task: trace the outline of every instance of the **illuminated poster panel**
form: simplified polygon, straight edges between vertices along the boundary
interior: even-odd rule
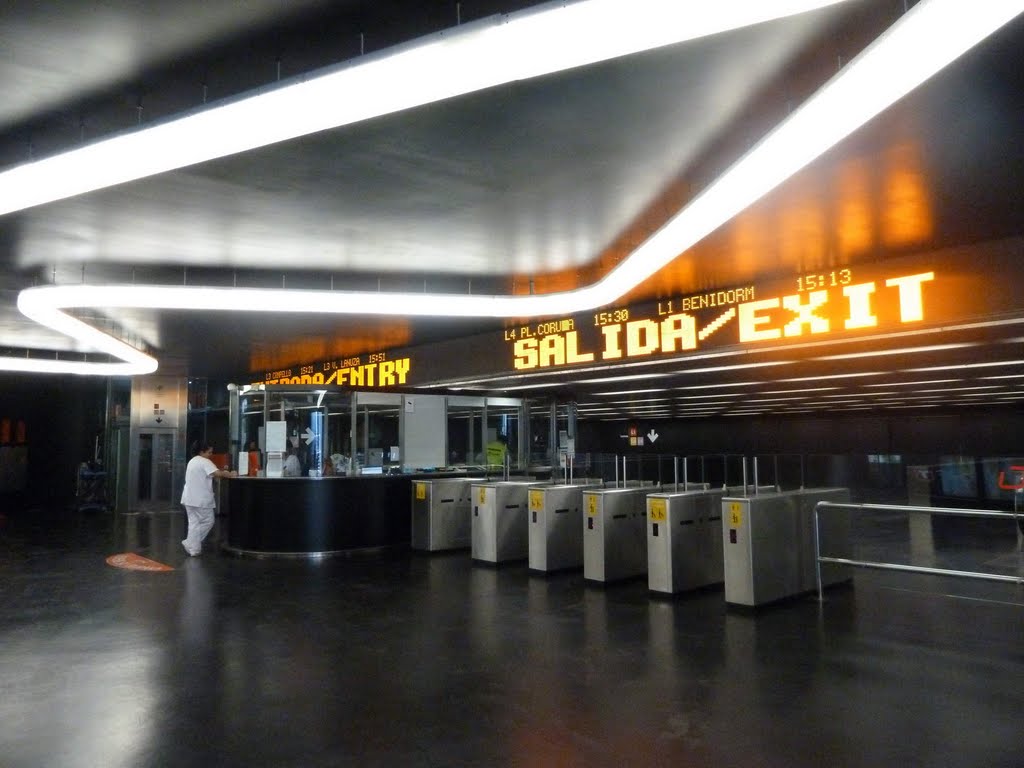
[[[796,342],[878,338],[905,330],[949,325],[1018,312],[1012,277],[1021,257],[1010,246],[989,248],[982,254],[970,249],[831,268],[720,289],[710,289],[636,305],[607,307],[566,317],[527,320],[499,331],[415,348],[398,349],[311,363],[263,374],[263,383],[310,383],[376,389],[408,387],[480,376],[536,372],[597,364],[606,365],[641,359],[680,358],[714,349],[763,347]]]

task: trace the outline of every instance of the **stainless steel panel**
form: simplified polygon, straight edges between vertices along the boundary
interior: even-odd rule
[[[414,550],[435,551],[471,547],[471,498],[472,484],[481,482],[481,478],[445,478],[414,481],[412,489],[411,516],[411,545]]]
[[[488,483],[472,483],[471,488],[471,551],[473,559],[485,562],[498,563],[526,559],[528,555],[528,537],[527,526],[528,488],[544,484],[536,482],[500,481]]]
[[[583,537],[584,541],[584,578],[591,581],[611,582],[645,574],[647,569],[646,533],[645,523],[647,494],[661,489],[655,486],[650,487],[620,488],[584,491]]]
[[[722,509],[721,500],[726,493],[723,489],[649,494],[647,500],[648,589],[653,592],[672,594],[722,582],[724,575],[721,515]]]
[[[583,567],[583,528],[582,524],[583,494],[585,490],[601,487],[599,482],[592,483],[529,488],[529,518],[528,529],[529,569],[536,571],[546,572]]]
[[[811,591],[816,588],[813,522],[813,507],[820,500],[844,502],[849,501],[849,489],[831,488],[763,494],[744,498],[726,497],[722,499],[725,564],[725,598],[727,603],[755,606]],[[849,550],[849,519],[839,514],[827,521],[823,518],[823,541],[827,541],[831,552],[843,553]],[[843,567],[832,567],[822,576],[827,585],[848,577]]]
[[[652,592],[671,594],[722,583],[726,579],[722,538],[722,497],[743,494],[743,487],[709,488],[707,484],[688,483],[685,491],[660,494],[648,494],[647,499],[647,588]],[[761,485],[756,488],[748,486],[748,493],[774,493],[774,486]]]

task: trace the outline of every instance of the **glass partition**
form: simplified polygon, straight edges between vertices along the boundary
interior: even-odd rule
[[[337,391],[328,391],[324,399],[324,406],[326,410],[326,430],[324,438],[325,448],[325,466],[322,472],[326,475],[342,475],[355,474],[357,470],[356,453],[353,447],[356,437],[353,433],[353,396],[351,392]]]
[[[486,398],[483,443],[484,465],[490,468],[500,468],[506,466],[516,470],[525,464],[521,442],[523,420],[522,416],[523,404],[520,399],[506,398]]]
[[[327,408],[324,404],[326,392],[306,391],[268,391],[266,395],[267,413],[267,423],[285,422],[286,443],[285,448],[284,473],[288,476],[317,476],[323,471]]]
[[[381,474],[444,467],[464,467],[518,470],[526,467],[532,458],[532,425],[526,415],[525,401],[517,398],[493,398],[481,396],[444,396],[354,391],[340,388],[312,388],[304,385],[232,386],[231,438],[240,450],[252,456],[248,474],[259,475],[267,468],[268,453],[276,453],[281,466],[292,465],[286,473],[305,476],[360,474]],[[422,459],[408,456],[403,445],[421,448],[425,439],[431,448],[437,439],[437,466],[422,466]],[[267,445],[268,425],[284,424],[285,444],[277,449]],[[424,417],[434,412],[440,420],[438,432],[425,435]],[[547,419],[536,428],[542,446],[551,432]],[[530,416],[540,421],[543,410]]]
[[[448,462],[449,466],[482,466],[485,460],[483,449],[485,444],[481,440],[481,427],[483,420],[485,397],[450,396],[447,402],[447,432]]]
[[[233,436],[241,450],[249,452],[265,452],[264,426],[265,422],[265,404],[266,396],[263,390],[250,389],[244,390],[239,394],[238,413],[239,422],[237,431]]]
[[[385,393],[360,393],[356,395],[354,462],[355,471],[359,474],[381,474],[391,469],[400,469],[402,452],[400,446],[400,421],[402,398],[401,394]]]

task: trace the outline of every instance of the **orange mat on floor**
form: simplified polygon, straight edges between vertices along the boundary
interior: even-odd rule
[[[141,556],[133,553],[123,553],[110,556],[106,558],[106,563],[114,567],[131,570],[154,571],[174,571],[173,567]]]

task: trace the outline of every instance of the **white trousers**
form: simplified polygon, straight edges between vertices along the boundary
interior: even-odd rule
[[[188,519],[187,536],[183,543],[186,549],[193,554],[200,554],[202,547],[202,543],[213,526],[215,518],[215,508],[186,506],[185,507]]]

